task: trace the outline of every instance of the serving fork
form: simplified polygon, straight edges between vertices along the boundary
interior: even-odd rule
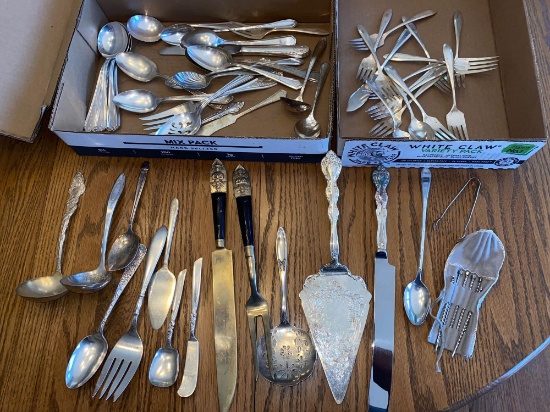
[[[167,236],[167,230],[165,226],[161,226],[156,232],[150,244],[142,287],[136,306],[129,331],[120,338],[111,351],[103,367],[92,396],[94,397],[103,386],[99,397],[102,398],[107,391],[106,399],[109,399],[113,394],[113,401],[117,400],[127,387],[135,374],[140,364],[143,354],[143,344],[137,330],[137,324],[141,308],[146,291],[165,244]]]
[[[469,140],[464,113],[458,110],[456,102],[455,77],[454,72],[454,58],[452,49],[448,44],[444,44],[443,48],[443,52],[450,82],[451,85],[453,102],[451,109],[446,117],[447,126],[455,136],[463,140]]]

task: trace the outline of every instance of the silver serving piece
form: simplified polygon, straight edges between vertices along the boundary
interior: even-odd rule
[[[378,412],[389,410],[394,352],[395,304],[395,267],[388,264],[387,249],[387,236],[386,225],[388,196],[386,190],[390,180],[390,173],[380,164],[372,174],[372,180],[376,188],[375,200],[376,204],[376,213],[378,225],[377,232],[377,250],[375,258],[374,289],[374,328],[373,357],[369,389],[369,411]]]
[[[329,204],[328,214],[331,225],[330,249],[332,261],[320,269],[319,273],[308,277],[299,296],[312,334],[313,340],[334,398],[338,404],[342,403],[349,383],[368,313],[371,296],[363,279],[352,274],[347,267],[338,262],[339,248],[337,229],[338,212],[337,203],[339,192],[337,182],[342,166],[340,160],[333,151],[329,151],[321,163],[322,170],[328,183],[326,193]]]

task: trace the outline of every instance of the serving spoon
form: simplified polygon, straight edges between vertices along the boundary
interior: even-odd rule
[[[107,272],[105,265],[105,257],[109,232],[114,211],[125,185],[125,174],[121,173],[117,179],[110,194],[107,204],[106,211],[103,237],[101,247],[99,266],[94,270],[75,274],[61,279],[60,282],[69,290],[76,293],[91,293],[96,292],[104,288],[112,280],[112,275]]]
[[[109,270],[114,271],[122,269],[129,265],[136,255],[139,244],[139,239],[133,230],[133,224],[136,212],[139,202],[146,180],[150,165],[148,161],[147,161],[142,164],[137,186],[134,202],[129,222],[128,230],[117,238],[111,247],[109,252],[107,261]]]
[[[138,40],[145,42],[155,42],[159,40],[161,32],[165,29],[164,25],[157,19],[153,17],[144,15],[133,15],[127,22],[126,26],[130,35]]]
[[[310,138],[319,137],[321,132],[320,123],[315,119],[314,114],[317,102],[322,88],[326,79],[329,69],[329,65],[326,61],[321,65],[320,72],[320,78],[318,82],[316,91],[313,103],[310,114],[305,118],[298,120],[294,128],[295,133],[297,137],[304,138]]]
[[[79,199],[85,191],[85,184],[83,175],[79,171],[73,178],[69,191],[69,197],[66,204],[66,209],[62,220],[58,243],[56,271],[52,276],[44,276],[28,280],[20,284],[16,289],[16,294],[24,298],[38,302],[46,302],[60,298],[65,295],[68,291],[60,282],[62,278],[62,264],[63,250],[66,237],[66,233],[69,226],[70,220],[77,208]]]
[[[130,265],[127,266],[121,278],[111,302],[101,322],[97,332],[87,336],[78,343],[70,358],[66,369],[65,380],[66,386],[70,389],[75,389],[81,387],[92,377],[102,364],[108,349],[108,344],[104,334],[104,328],[111,313],[118,300],[140,265],[147,251],[145,245],[139,244],[136,255]]]

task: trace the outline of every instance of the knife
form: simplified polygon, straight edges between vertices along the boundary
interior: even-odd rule
[[[225,248],[225,218],[227,183],[227,173],[221,161],[217,159],[213,163],[210,173],[210,182],[216,244],[216,249],[212,254],[213,289],[214,305],[214,330],[219,407],[219,411],[229,411],[234,397],[237,377],[237,343],[234,286],[232,251]]]
[[[373,356],[369,390],[369,412],[388,411],[390,399],[393,363],[394,343],[395,284],[395,267],[388,263],[386,247],[387,239],[386,227],[387,207],[388,196],[386,190],[390,180],[390,173],[380,164],[373,173],[372,179],[376,189],[375,197],[376,205],[376,213],[378,225],[377,232],[377,250],[375,260],[374,287],[374,329]]]
[[[210,136],[214,133],[224,128],[233,124],[241,117],[255,110],[280,100],[282,96],[286,96],[286,91],[282,89],[277,92],[263,101],[245,111],[241,112],[237,114],[229,114],[219,119],[209,123],[200,128],[200,129],[196,135],[199,136]]]
[[[203,259],[201,258],[194,262],[192,285],[192,297],[191,304],[190,327],[190,338],[188,342],[185,362],[184,373],[181,384],[178,390],[178,395],[181,397],[190,397],[194,392],[197,384],[199,361],[199,343],[195,335],[195,329],[197,320],[200,297],[202,270],[202,265]]]

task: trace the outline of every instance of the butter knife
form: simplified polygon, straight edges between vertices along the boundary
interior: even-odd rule
[[[200,294],[202,271],[202,265],[203,259],[201,258],[194,262],[192,285],[192,297],[191,304],[190,327],[190,338],[188,342],[185,362],[184,373],[178,393],[179,397],[190,397],[194,392],[197,384],[199,361],[199,343],[195,335],[195,331],[198,313]]]
[[[388,264],[387,251],[387,239],[386,224],[388,196],[386,190],[390,180],[390,173],[380,164],[373,173],[372,180],[376,188],[375,198],[376,204],[376,213],[378,225],[377,230],[377,250],[375,258],[374,289],[374,329],[373,358],[369,389],[368,407],[369,412],[387,411],[389,406],[391,388],[394,351],[395,293],[395,267]]]

